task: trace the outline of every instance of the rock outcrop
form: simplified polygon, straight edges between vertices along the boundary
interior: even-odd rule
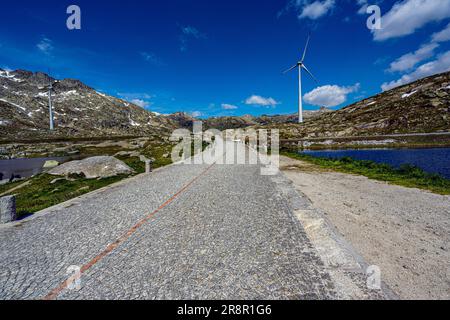
[[[66,176],[73,175],[83,175],[89,179],[110,177],[120,175],[125,175],[133,173],[133,170],[123,162],[111,156],[96,156],[98,157],[93,157],[82,160],[73,161],[65,163],[47,172],[52,175]]]

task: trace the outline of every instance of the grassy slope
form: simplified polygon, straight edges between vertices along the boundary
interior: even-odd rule
[[[408,165],[404,165],[397,169],[385,164],[379,164],[372,161],[362,161],[349,158],[335,159],[320,158],[286,151],[280,154],[296,159],[306,161],[324,168],[328,168],[340,172],[358,174],[365,176],[372,179],[383,181],[407,187],[417,188],[431,191],[438,194],[446,195],[450,195],[450,180],[435,174],[430,174],[425,172],[419,168]]]

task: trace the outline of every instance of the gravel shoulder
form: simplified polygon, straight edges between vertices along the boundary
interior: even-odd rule
[[[284,173],[293,183],[296,189],[307,196],[315,207],[324,212],[329,223],[335,227],[339,234],[343,236],[368,263],[380,267],[383,281],[402,299],[450,299],[450,197],[438,195],[425,191],[397,186],[372,180],[362,176],[325,171],[302,161],[281,157],[280,167]]]

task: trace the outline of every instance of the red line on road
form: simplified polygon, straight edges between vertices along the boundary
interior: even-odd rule
[[[188,189],[190,186],[202,176],[206,174],[216,163],[213,163],[199,175],[192,180],[154,211],[146,216],[124,234],[111,244],[107,246],[105,250],[91,260],[86,264],[82,266],[80,270],[81,274],[87,271],[115,249],[122,243],[129,238],[141,227],[148,221],[155,216],[155,214],[175,200],[178,196]],[[69,277],[57,287],[44,297],[43,300],[53,300],[57,298],[60,293],[73,283],[73,277]]]

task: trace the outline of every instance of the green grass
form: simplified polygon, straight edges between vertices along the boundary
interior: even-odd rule
[[[315,157],[308,155],[300,154],[293,152],[285,151],[280,153],[291,158],[309,162],[320,167],[342,172],[362,175],[372,179],[383,181],[402,186],[427,190],[431,191],[438,194],[446,195],[450,195],[450,180],[435,174],[428,173],[417,167],[410,165],[403,165],[398,169],[386,164],[380,164],[372,161],[362,160],[355,160],[351,158],[332,159]]]
[[[61,180],[52,184],[51,181],[59,177],[46,174],[41,174],[30,179],[30,184],[12,193],[16,195],[16,205],[18,218],[20,218],[65,201],[75,198],[84,194],[121,180],[127,176],[121,176],[99,179],[91,179],[79,178],[72,181],[68,180]]]

